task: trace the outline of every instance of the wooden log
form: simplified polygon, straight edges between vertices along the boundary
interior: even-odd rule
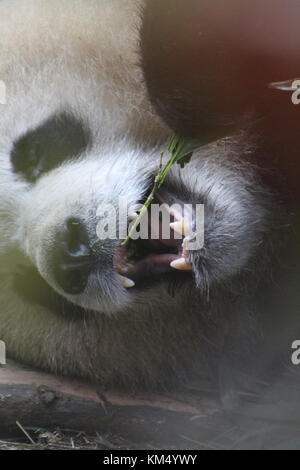
[[[117,392],[100,390],[97,386],[57,377],[37,371],[30,370],[10,362],[6,366],[0,368],[0,436],[16,433],[17,428],[16,421],[20,422],[23,427],[56,428],[84,431],[91,435],[97,432],[101,434],[110,433],[139,444],[150,443],[156,446],[177,446],[177,448],[189,448],[195,446],[195,435],[200,441],[204,436],[206,442],[229,425],[217,402],[213,400],[205,400],[199,405],[189,395],[185,396],[167,395],[141,394],[135,396]]]

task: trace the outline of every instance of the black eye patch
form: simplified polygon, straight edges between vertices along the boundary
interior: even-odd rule
[[[90,133],[78,119],[66,113],[62,113],[52,117],[35,130],[30,131],[18,139],[14,144],[11,154],[11,162],[13,166],[13,171],[25,177],[27,181],[32,182],[36,181],[40,176],[62,164],[64,161],[72,159],[86,150],[90,142]]]

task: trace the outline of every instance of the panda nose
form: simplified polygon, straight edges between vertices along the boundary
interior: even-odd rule
[[[75,295],[83,292],[87,284],[88,278],[93,266],[94,262],[88,234],[84,224],[78,219],[74,218],[70,218],[65,221],[64,227],[57,235],[54,252],[54,275],[58,284],[66,293]]]

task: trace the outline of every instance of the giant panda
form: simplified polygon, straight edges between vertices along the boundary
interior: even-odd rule
[[[290,354],[290,348],[299,328],[293,315],[294,304],[289,290],[294,278],[289,261],[293,254],[290,216],[269,187],[263,183],[258,165],[251,163],[251,156],[256,150],[256,142],[245,130],[207,145],[195,152],[184,168],[174,165],[157,195],[158,201],[204,206],[204,246],[192,251],[186,246],[184,259],[181,239],[169,243],[160,235],[157,240],[132,241],[129,248],[121,247],[121,238],[100,240],[97,234],[98,206],[110,204],[118,211],[119,198],[126,198],[129,208],[142,203],[151,190],[160,162],[161,152],[165,154],[173,132],[157,113],[149,98],[143,74],[140,40],[143,0],[1,0],[0,5],[0,79],[6,89],[6,104],[0,104],[0,339],[5,342],[9,358],[55,374],[76,377],[110,387],[126,389],[169,389],[199,376],[208,378],[227,396],[234,383],[267,374],[280,373],[283,357]],[[187,224],[194,226],[193,210]]]

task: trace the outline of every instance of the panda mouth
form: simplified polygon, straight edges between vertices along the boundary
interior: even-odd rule
[[[171,266],[171,263],[176,260],[181,258],[182,249],[181,244],[168,245],[165,240],[148,240],[150,241],[140,240],[141,241],[130,242],[128,247],[118,247],[114,256],[114,267],[117,273],[134,281],[136,285],[146,278],[160,278],[166,274],[183,274],[178,272],[176,273]]]
[[[121,281],[125,276],[125,281],[122,282],[125,287],[138,287],[142,285],[146,282],[177,278],[183,278],[192,274],[192,268],[188,261],[183,269],[179,268],[174,268],[174,264],[179,260],[183,260],[185,235],[173,230],[172,225],[182,219],[182,214],[178,215],[174,210],[169,210],[170,229],[169,236],[165,236],[166,232],[163,228],[163,216],[161,212],[158,221],[151,217],[151,206],[146,217],[148,217],[148,231],[149,237],[145,239],[130,240],[126,246],[119,246],[115,251],[113,262],[115,271],[121,276]],[[170,194],[160,192],[153,204],[169,203],[165,207],[175,204],[182,206],[182,202],[174,196],[170,201]]]

